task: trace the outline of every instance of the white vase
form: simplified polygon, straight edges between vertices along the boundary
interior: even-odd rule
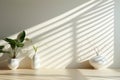
[[[103,69],[107,67],[106,64],[107,66],[107,59],[103,56],[99,56],[101,55],[97,56],[93,58],[90,59],[89,62],[91,65],[92,66],[96,69]]]
[[[40,67],[40,58],[38,54],[34,54],[33,57],[32,64],[32,68],[35,69],[39,69]]]
[[[19,59],[9,59],[8,62],[8,67],[12,70],[14,70],[18,68],[19,66]]]

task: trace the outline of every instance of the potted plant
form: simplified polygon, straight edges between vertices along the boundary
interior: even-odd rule
[[[40,67],[40,58],[38,52],[37,54],[38,47],[37,47],[33,45],[34,53],[32,61],[32,68],[35,69],[39,69]]]
[[[0,46],[0,53],[5,53],[9,54],[10,58],[8,61],[8,67],[13,70],[17,68],[18,68],[19,64],[19,61],[17,57],[18,52],[17,54],[19,48],[23,47],[24,46],[24,42],[26,34],[25,31],[23,31],[19,33],[16,39],[6,38],[2,40],[6,41],[10,46],[10,50],[6,51],[2,49],[4,49],[4,45]]]
[[[25,40],[31,43],[32,47],[34,51],[34,53],[33,53],[31,58],[32,60],[32,64],[31,65],[33,69],[39,69],[40,67],[40,57],[38,53],[38,47],[34,45],[32,40],[28,38],[25,39]]]
[[[106,60],[105,56],[100,55],[100,51],[96,48],[93,50],[95,50],[96,56],[90,59],[89,62],[95,69],[103,69],[107,67],[108,67],[107,64],[107,58]]]

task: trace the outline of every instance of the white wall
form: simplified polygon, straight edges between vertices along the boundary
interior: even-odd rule
[[[115,0],[115,54],[113,67],[120,68],[120,8],[119,10],[120,6],[120,0]]]
[[[0,37],[1,39],[5,37],[10,36],[17,33],[18,32],[25,29],[27,33],[27,36],[33,40],[34,44],[38,46],[39,48],[40,57],[41,61],[41,67],[53,68],[85,68],[90,67],[89,63],[88,62],[89,59],[95,56],[95,51],[92,49],[96,47],[103,51],[99,54],[101,54],[107,57],[108,63],[109,65],[113,63],[114,43],[114,14],[113,7],[114,9],[114,4],[113,0],[0,0]],[[30,58],[25,58],[21,63],[20,67],[25,68],[30,68],[31,60]],[[115,48],[115,62],[117,58],[117,57],[119,53],[118,49]],[[118,67],[120,66],[116,64],[120,62],[116,62],[111,66],[114,67]],[[6,63],[0,62],[0,66],[2,67],[6,66]],[[5,57],[2,57],[0,60],[4,60]],[[120,28],[116,26],[115,26],[115,28]],[[119,44],[115,44],[115,46],[118,45]],[[117,30],[115,29],[117,33],[118,32]],[[116,33],[115,36],[116,38]]]

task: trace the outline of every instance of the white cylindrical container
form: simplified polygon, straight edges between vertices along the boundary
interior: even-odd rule
[[[32,64],[32,68],[35,69],[39,69],[40,67],[40,58],[38,54],[34,54],[33,57]]]
[[[19,66],[19,59],[9,59],[8,62],[8,67],[12,70],[14,70],[18,68]]]

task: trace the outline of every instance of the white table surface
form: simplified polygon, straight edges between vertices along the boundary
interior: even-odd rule
[[[0,72],[0,80],[120,80],[120,69],[108,69],[102,70],[86,69],[41,69],[37,70],[29,69],[25,69],[9,70],[1,69]]]

